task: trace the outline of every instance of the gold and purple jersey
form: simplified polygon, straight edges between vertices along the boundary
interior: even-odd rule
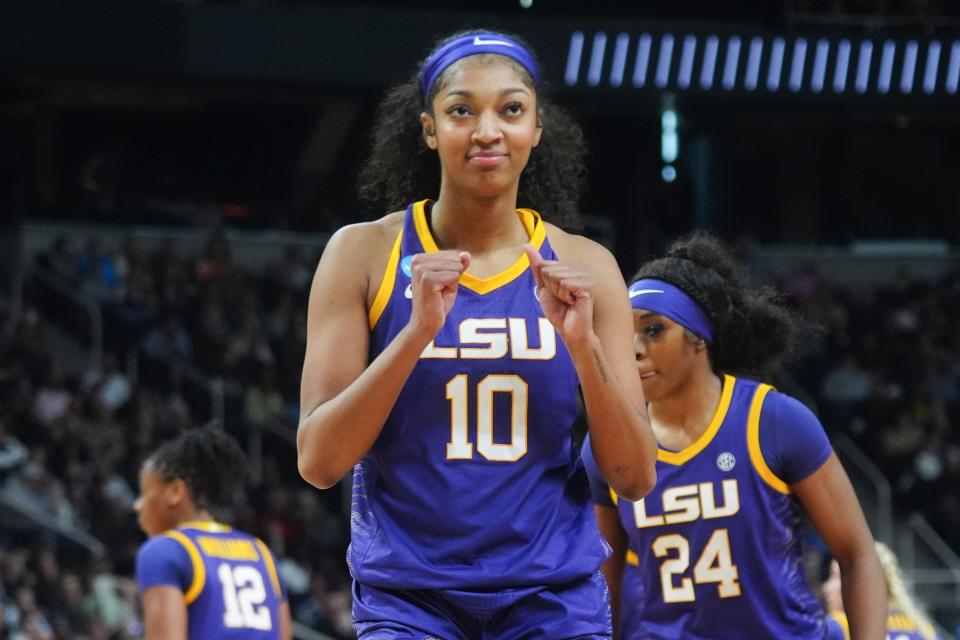
[[[352,540],[347,558],[353,575],[359,582],[385,588],[489,590],[573,582],[594,575],[609,550],[598,534],[590,500],[589,486],[571,430],[578,414],[578,380],[569,353],[542,310],[527,257],[523,254],[504,272],[482,279],[465,272],[461,277],[456,300],[441,330],[423,351],[385,423],[376,443],[353,470]],[[412,310],[411,263],[414,255],[439,250],[427,223],[427,201],[411,204],[392,250],[382,284],[370,310],[371,359],[376,357],[408,322]],[[516,214],[544,259],[556,259],[538,213],[520,208]]]
[[[280,637],[279,607],[286,599],[272,553],[262,541],[245,533],[215,522],[190,522],[151,538],[141,546],[136,559],[136,578],[141,594],[155,586],[172,586],[183,592],[188,618],[188,639],[193,640],[274,640]]]
[[[680,452],[659,448],[656,487],[643,499],[632,503],[613,494],[600,475],[587,439],[583,451],[596,503],[616,508],[629,541],[619,609],[620,636],[626,640],[756,638],[820,639],[829,637],[823,610],[807,585],[801,553],[802,507],[789,485],[811,475],[833,452],[818,420],[796,400],[753,381],[724,376],[720,401],[710,424],[701,436]]]

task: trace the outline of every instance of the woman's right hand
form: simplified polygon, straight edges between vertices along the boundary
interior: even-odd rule
[[[437,334],[443,326],[447,315],[452,308],[455,301],[461,276],[469,266],[471,259],[469,253],[450,250],[438,251],[438,252],[418,254],[413,257],[411,274],[412,301],[413,307],[409,323],[413,328],[428,334],[431,338]]]

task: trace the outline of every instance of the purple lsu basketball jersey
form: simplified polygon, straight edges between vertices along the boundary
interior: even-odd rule
[[[569,353],[542,311],[527,256],[523,255],[502,273],[483,279],[463,273],[455,302],[436,338],[426,347],[397,400],[374,446],[353,470],[352,539],[347,559],[357,581],[385,588],[487,590],[564,583],[593,575],[609,552],[598,532],[591,507],[588,481],[572,438],[572,427],[578,413],[577,378]],[[371,359],[376,357],[406,325],[411,313],[411,261],[415,254],[439,250],[427,224],[427,200],[410,205],[390,257],[384,279],[370,311]],[[516,211],[532,242],[545,259],[555,259],[540,215],[527,209]]]
[[[764,399],[772,387],[724,375],[721,399],[712,422],[699,439],[680,452],[658,450],[656,487],[643,499],[634,503],[612,496],[630,543],[621,595],[620,624],[623,639],[664,639],[773,638],[818,639],[828,637],[823,610],[806,584],[800,539],[802,507],[786,483],[773,474],[762,457],[759,440],[759,418]]]
[[[137,554],[136,576],[141,593],[154,586],[167,585],[182,589],[187,610],[189,639],[272,640],[280,638],[280,605],[287,599],[278,576],[273,555],[262,541],[245,533],[215,522],[184,523],[177,528],[154,537],[144,543]]]

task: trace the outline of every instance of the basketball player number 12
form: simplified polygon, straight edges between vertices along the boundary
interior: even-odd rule
[[[476,442],[477,451],[489,461],[502,462],[515,462],[527,453],[528,384],[517,375],[492,374],[483,378],[476,386],[477,435]],[[447,460],[468,460],[473,458],[473,446],[469,439],[468,400],[469,384],[467,374],[458,374],[446,384],[446,398],[451,402],[451,440],[447,444]],[[493,424],[494,396],[498,393],[510,394],[511,404],[511,438],[509,443],[495,443]]]

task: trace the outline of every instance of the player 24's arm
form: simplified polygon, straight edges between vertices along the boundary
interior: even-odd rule
[[[835,453],[831,454],[825,463],[808,477],[790,486],[803,505],[816,529],[832,552],[841,569],[843,602],[850,624],[852,640],[881,640],[886,637],[887,597],[883,571],[876,553],[872,536],[855,493],[847,476]]]
[[[297,435],[298,469],[305,480],[320,488],[331,487],[360,460],[375,442],[391,409],[423,350],[433,337],[408,327],[401,331],[384,351],[368,365],[369,334],[368,307],[370,292],[379,284],[402,221],[402,214],[390,214],[379,221],[347,226],[335,233],[328,243],[314,277],[308,307],[307,343],[301,383],[301,417]]]
[[[636,366],[633,345],[633,320],[625,283],[615,260],[608,250],[591,240],[551,229],[551,239],[556,238],[555,246],[561,262],[567,261],[589,266],[593,276],[593,325],[596,338],[588,349],[577,346],[568,345],[578,373],[584,398],[594,456],[604,477],[617,494],[629,500],[638,500],[653,488],[656,481],[655,469],[657,444],[648,419],[641,381]]]

